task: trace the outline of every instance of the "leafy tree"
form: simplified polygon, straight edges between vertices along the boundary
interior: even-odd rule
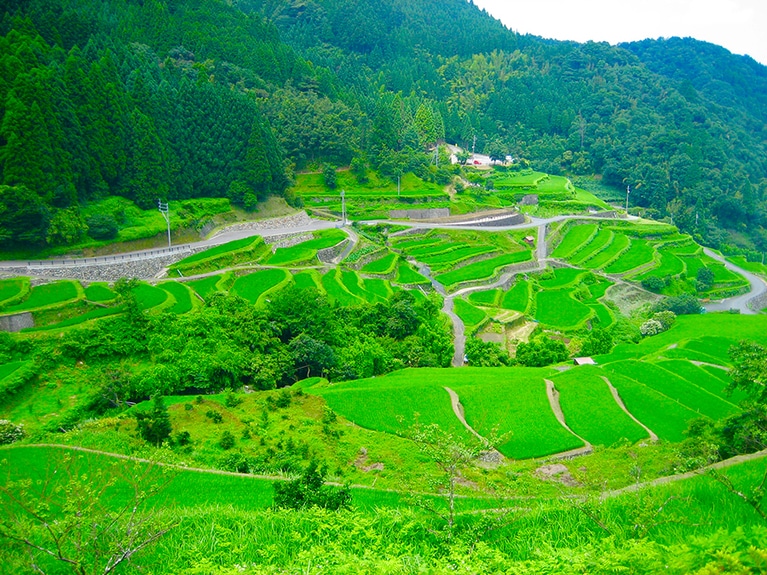
[[[47,232],[46,242],[51,245],[70,245],[75,243],[81,239],[88,230],[88,226],[80,215],[77,210],[70,208],[57,211],[51,220]]]
[[[581,356],[589,356],[607,354],[612,350],[613,344],[613,339],[609,331],[602,329],[592,329],[589,333],[580,351]]]
[[[155,395],[152,399],[152,408],[147,412],[136,412],[135,415],[137,422],[139,435],[146,441],[151,443],[159,447],[164,441],[170,437],[172,430],[169,413],[161,395]]]
[[[697,314],[701,313],[701,306],[696,297],[689,294],[682,294],[682,295],[666,298],[655,305],[655,311],[671,311],[678,315],[693,314]]]
[[[655,293],[660,293],[661,290],[666,286],[666,282],[661,277],[655,276],[649,276],[641,281],[642,287],[646,289]]]
[[[732,380],[730,389],[740,389],[746,392],[753,401],[763,404],[767,402],[767,348],[755,342],[743,341],[729,349],[729,354],[734,366],[730,373]]]
[[[294,357],[295,367],[298,374],[306,377],[310,377],[312,373],[320,375],[326,370],[335,366],[336,362],[335,354],[331,346],[304,333],[302,333],[290,342],[289,348]]]
[[[469,365],[479,367],[496,367],[511,365],[511,359],[506,351],[502,349],[499,345],[493,342],[487,342],[475,337],[471,337],[466,340],[465,356],[467,356]]]
[[[710,290],[714,283],[715,278],[714,273],[710,268],[706,267],[702,267],[697,270],[696,276],[696,287],[699,292],[704,292]]]
[[[518,364],[529,367],[541,367],[567,360],[569,356],[566,346],[562,341],[552,339],[545,336],[541,336],[532,340],[528,343],[523,342],[518,345],[516,355],[516,360]]]
[[[326,186],[330,189],[335,189],[337,184],[336,168],[330,164],[326,164],[323,168],[323,179]]]
[[[278,481],[273,483],[274,493],[274,507],[293,509],[304,509],[312,507],[318,507],[334,511],[349,507],[351,503],[351,495],[349,486],[335,487],[325,485],[327,470],[325,466],[321,466],[317,461],[313,459],[299,477],[290,481]]]
[[[94,214],[86,219],[86,223],[88,230],[88,235],[94,239],[103,240],[113,239],[117,237],[119,229],[118,223],[113,215],[109,214]]]

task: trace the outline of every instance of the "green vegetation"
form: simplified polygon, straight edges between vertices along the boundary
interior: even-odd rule
[[[536,319],[545,325],[567,329],[577,325],[586,320],[592,313],[588,307],[573,297],[570,290],[552,290],[542,291],[536,294]]]
[[[8,306],[1,309],[5,313],[15,313],[33,310],[64,303],[76,299],[82,295],[81,287],[77,282],[65,280],[39,285],[31,289],[28,295],[24,300],[17,304]]]
[[[259,303],[263,296],[274,290],[279,286],[286,285],[291,277],[287,271],[278,269],[266,269],[238,277],[235,281],[231,289],[232,293],[241,297],[253,304]]]
[[[444,285],[451,287],[459,283],[463,282],[486,279],[496,274],[498,269],[513,264],[527,261],[532,259],[532,252],[528,251],[521,251],[519,252],[506,254],[488,259],[475,262],[448,272],[436,275],[435,279]]]
[[[167,310],[171,313],[181,314],[189,312],[194,306],[192,297],[194,297],[187,286],[181,283],[175,282],[165,282],[158,285],[158,287],[169,293],[175,300],[175,304]]]
[[[454,299],[455,313],[463,322],[468,330],[475,328],[487,318],[487,314],[485,312],[460,298]]]
[[[86,300],[94,302],[104,302],[112,300],[117,297],[116,293],[110,289],[106,283],[93,283],[84,288],[85,298]]]
[[[360,271],[367,274],[386,275],[394,271],[396,265],[399,259],[397,255],[391,252],[387,252],[382,257],[372,261],[362,267]]]
[[[314,261],[318,251],[336,245],[348,237],[341,229],[330,229],[317,232],[314,232],[314,239],[302,242],[291,247],[283,248],[278,248],[273,255],[265,261],[270,265],[291,265]]]
[[[23,296],[29,289],[29,283],[28,278],[15,278],[11,279],[0,280],[0,305],[4,305]]]

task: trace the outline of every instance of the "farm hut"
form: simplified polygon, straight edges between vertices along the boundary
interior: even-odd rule
[[[596,365],[596,363],[593,358],[589,357],[578,357],[573,360],[574,365]]]
[[[529,245],[533,245],[535,242],[535,237],[531,235],[529,235],[525,237],[523,241],[527,243]]]

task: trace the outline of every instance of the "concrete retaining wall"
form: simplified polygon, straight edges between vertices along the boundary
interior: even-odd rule
[[[389,210],[389,218],[394,219],[406,219],[425,220],[449,217],[451,211],[447,208],[438,208],[436,209],[430,209],[394,210]]]

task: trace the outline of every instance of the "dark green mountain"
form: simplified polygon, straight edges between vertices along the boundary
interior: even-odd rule
[[[553,173],[600,176],[604,184],[633,189],[631,204],[645,206],[654,217],[672,217],[675,224],[713,246],[736,242],[746,249],[767,250],[767,68],[747,57],[734,56],[720,47],[688,39],[646,41],[614,47],[601,43],[556,42],[516,34],[464,0],[175,0],[10,0],[0,20],[0,170],[3,184],[0,237],[6,246],[29,242],[66,243],[82,229],[76,206],[108,194],[121,194],[148,208],[156,199],[230,195],[236,201],[287,190],[292,169],[323,161],[337,165],[366,162],[390,175],[404,168],[429,179],[440,176],[426,169],[420,153],[436,138],[467,145],[476,138],[478,151],[501,151],[530,160],[535,168]]]

